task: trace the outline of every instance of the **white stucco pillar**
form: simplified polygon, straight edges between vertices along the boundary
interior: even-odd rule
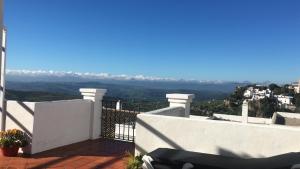
[[[0,0],[0,119],[1,117],[0,122],[1,130],[4,131],[6,126],[6,119],[5,102],[5,68],[6,64],[5,57],[5,42],[6,30],[4,30],[3,21],[3,0]]]
[[[248,123],[248,101],[246,100],[244,100],[242,106],[242,123]]]
[[[122,110],[122,105],[121,100],[118,100],[116,104],[116,110]]]
[[[105,94],[107,90],[105,89],[84,88],[83,88],[80,89],[81,94],[83,97],[83,99],[92,101],[91,115],[90,126],[90,139],[96,139],[100,137],[101,133],[101,125],[102,107],[102,103],[103,97]]]
[[[184,108],[185,110],[185,116],[188,117],[189,117],[190,113],[190,104],[195,96],[193,95],[195,94],[178,94],[174,93],[176,94],[166,94],[166,98],[168,99],[169,105],[171,107],[177,107],[179,106]]]
[[[300,93],[300,79],[298,82],[298,88],[296,92],[296,93]]]

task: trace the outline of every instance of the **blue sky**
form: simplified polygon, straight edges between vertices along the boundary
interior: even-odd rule
[[[5,24],[8,30],[8,69],[52,70],[59,71],[92,72],[105,72],[113,74],[121,74],[165,77],[204,80],[264,81],[285,82],[294,81],[300,77],[300,1],[278,0],[242,0],[184,0],[180,1],[172,0],[78,0],[5,0]]]

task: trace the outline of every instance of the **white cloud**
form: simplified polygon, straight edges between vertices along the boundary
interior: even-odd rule
[[[8,77],[20,77],[25,78],[23,77],[40,78],[55,77],[62,78],[67,77],[90,80],[104,80],[102,79],[111,80],[131,80],[152,81],[163,81],[178,82],[176,81],[184,82],[188,82],[209,83],[222,83],[225,81],[214,81],[200,80],[202,81],[192,79],[190,80],[179,79],[171,78],[167,78],[151,76],[139,75],[125,75],[127,74],[114,75],[107,73],[92,73],[88,72],[82,73],[79,72],[65,71],[41,70],[16,70],[10,69],[6,71],[6,73]]]
[[[48,70],[50,71],[42,70],[13,70],[9,69],[5,71],[8,76],[20,76],[39,77],[47,76],[54,77],[75,77],[87,79],[103,79],[122,80],[141,80],[160,81],[176,81],[176,79],[170,78],[165,78],[149,76],[139,75],[132,75],[134,76],[123,74],[118,75],[114,75],[107,73],[92,73],[88,72],[82,73],[78,72],[66,71],[58,71]]]

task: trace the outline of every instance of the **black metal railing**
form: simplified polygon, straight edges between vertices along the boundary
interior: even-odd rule
[[[119,106],[120,110],[116,108],[117,104],[117,101],[103,101],[102,103],[102,107],[101,128],[101,134],[102,138],[114,139],[132,142],[134,142],[135,137],[135,133],[136,115],[140,113],[139,108],[138,106],[129,110],[125,109],[126,106],[123,106],[127,103],[123,103]]]

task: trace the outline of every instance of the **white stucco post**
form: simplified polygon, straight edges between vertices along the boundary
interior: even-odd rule
[[[248,123],[248,101],[246,100],[244,100],[242,106],[242,123]]]
[[[121,100],[118,100],[116,104],[116,110],[122,110],[122,105]]]
[[[185,116],[188,117],[189,117],[190,113],[190,104],[195,96],[193,95],[195,94],[179,94],[175,93],[173,94],[166,94],[166,98],[168,99],[169,105],[171,107],[183,107],[185,110]]]
[[[5,45],[6,38],[5,40],[6,34],[6,30],[4,30],[3,21],[3,0],[0,0],[0,43],[1,47],[0,54],[0,110],[0,123],[1,131],[4,131],[6,127],[6,120],[5,101],[5,68],[6,64],[5,53],[6,43]]]
[[[92,101],[91,115],[90,126],[90,139],[96,139],[100,137],[101,133],[101,125],[102,107],[102,103],[103,97],[105,94],[107,90],[105,89],[84,88],[83,88],[80,89],[81,95],[82,95],[84,100],[88,100]]]

